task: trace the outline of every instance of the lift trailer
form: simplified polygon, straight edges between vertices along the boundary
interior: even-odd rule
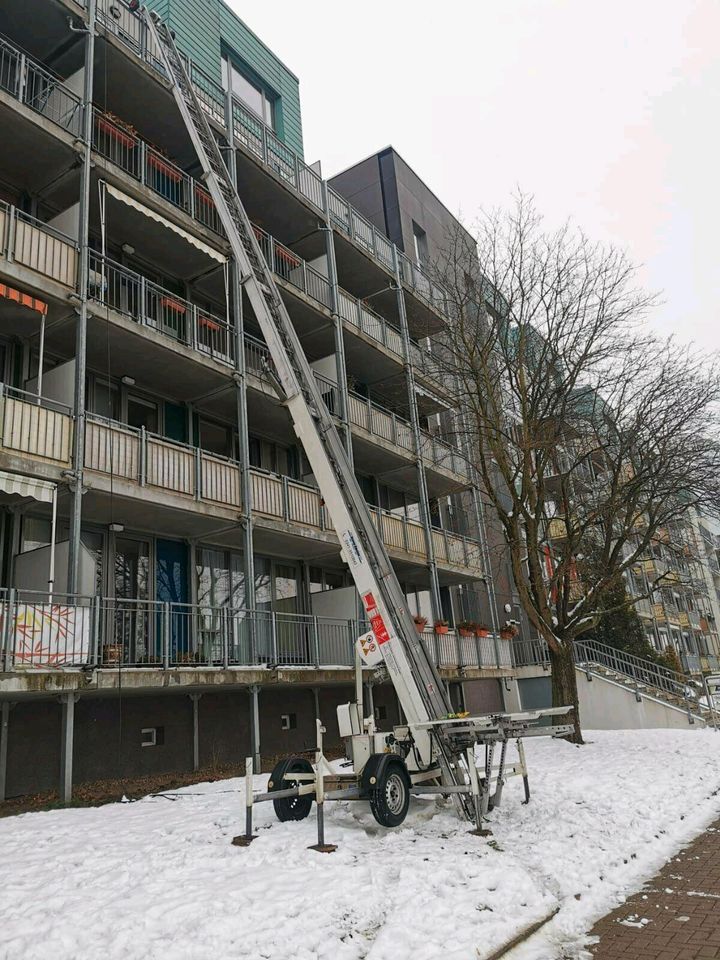
[[[274,367],[269,373],[307,456],[340,543],[341,555],[350,571],[360,595],[379,656],[395,688],[407,723],[390,734],[378,734],[356,705],[341,709],[340,721],[355,765],[354,783],[337,788],[367,797],[379,822],[400,822],[405,815],[409,791],[422,784],[435,785],[454,797],[460,812],[469,820],[477,820],[477,805],[467,787],[480,777],[469,754],[476,743],[504,743],[518,732],[527,737],[540,719],[540,715],[499,715],[494,718],[465,718],[460,725],[446,720],[453,712],[445,687],[417,632],[383,542],[364,499],[332,417],[325,404],[273,276],[265,260],[204,109],[193,88],[169,26],[144,7],[140,12],[159,51],[175,100],[202,169],[202,177],[214,203],[231,248],[236,267],[235,299],[246,295],[266,342]],[[315,794],[321,809],[326,772],[320,751],[315,769],[306,758],[288,757],[273,773],[276,809],[283,819],[306,817]],[[544,733],[568,732],[565,728],[542,728]]]

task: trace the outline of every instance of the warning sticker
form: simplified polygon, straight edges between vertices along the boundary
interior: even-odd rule
[[[390,637],[382,617],[377,608],[376,602],[373,594],[370,592],[362,596],[363,601],[370,623],[371,628],[379,644],[381,645],[389,641]]]

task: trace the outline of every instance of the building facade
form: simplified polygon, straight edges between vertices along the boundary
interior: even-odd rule
[[[248,302],[238,295],[227,244],[154,46],[141,18],[121,0],[28,0],[5,9],[0,25],[0,109],[11,148],[0,153],[0,547],[2,598],[0,798],[53,789],[69,800],[73,783],[203,768],[312,748],[317,715],[337,743],[334,705],[351,698],[353,643],[359,631],[357,599],[319,492],[274,384],[271,361]],[[499,709],[513,668],[510,641],[454,629],[462,620],[483,616],[497,625],[481,499],[462,443],[441,429],[451,401],[433,360],[432,338],[443,329],[444,295],[423,270],[423,248],[400,230],[365,213],[339,180],[329,185],[303,160],[298,80],[221,1],[157,0],[153,5],[174,29],[195,90],[222,145],[245,205],[413,611],[428,620],[424,636],[456,703],[474,710]],[[368,675],[377,722],[390,725],[400,716],[392,687]],[[434,227],[425,219],[416,225],[432,238]]]

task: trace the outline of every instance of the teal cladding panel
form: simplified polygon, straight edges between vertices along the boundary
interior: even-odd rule
[[[175,31],[178,44],[210,77],[221,83],[221,55],[225,46],[241,64],[246,63],[279,99],[280,111],[277,134],[290,148],[303,158],[302,128],[298,80],[271,51],[233,12],[222,0],[148,0],[147,5],[171,24]]]

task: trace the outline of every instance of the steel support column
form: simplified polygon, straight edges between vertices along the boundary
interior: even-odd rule
[[[0,708],[0,803],[6,799],[7,791],[7,761],[10,712],[14,704],[8,701],[2,701]]]
[[[231,260],[229,278],[232,295],[233,319],[235,338],[235,361],[236,407],[239,442],[239,456],[241,471],[241,492],[243,523],[243,560],[245,575],[245,606],[253,611],[255,607],[255,585],[252,504],[252,491],[250,471],[247,404],[246,362],[244,344],[244,314],[242,294],[242,281],[237,264]],[[231,91],[227,91],[225,102],[225,116],[229,147],[225,157],[232,182],[237,186],[237,161],[234,143],[234,122]],[[251,649],[255,653],[254,619],[250,618]]]
[[[249,686],[250,706],[250,717],[251,751],[254,770],[259,773],[261,770],[261,753],[259,707],[259,696],[260,688],[257,684]]]
[[[91,161],[93,126],[93,83],[96,16],[96,0],[87,0],[87,29],[85,41],[83,99],[82,163],[79,205],[79,250],[78,287],[79,303],[76,327],[74,401],[73,483],[70,524],[67,591],[71,595],[78,592],[78,586],[81,539],[85,423],[85,406],[89,263],[89,226],[91,179]]]
[[[420,515],[424,530],[427,548],[433,615],[436,620],[442,618],[442,607],[439,582],[430,520],[427,485],[422,454],[422,446],[413,369],[411,359],[409,328],[400,271],[397,248],[393,244],[393,255],[398,308],[403,345],[404,363],[408,400],[415,452],[420,501]]]
[[[75,704],[78,697],[76,693],[63,694],[60,699],[62,712],[61,717],[61,744],[60,767],[60,787],[59,791],[61,803],[68,804],[72,801],[73,781],[74,718],[75,714]]]
[[[334,333],[336,374],[338,394],[340,399],[340,410],[337,412],[341,421],[343,437],[347,454],[351,464],[353,463],[352,438],[348,412],[349,408],[346,365],[344,352],[343,321],[339,311],[338,280],[333,231],[330,219],[328,188],[327,181],[323,180],[322,184],[325,221],[322,228],[325,235],[327,265]]]
[[[200,693],[194,693],[189,695],[192,702],[193,724],[193,771],[196,772],[200,769],[200,754],[199,731],[199,702],[202,696]]]

